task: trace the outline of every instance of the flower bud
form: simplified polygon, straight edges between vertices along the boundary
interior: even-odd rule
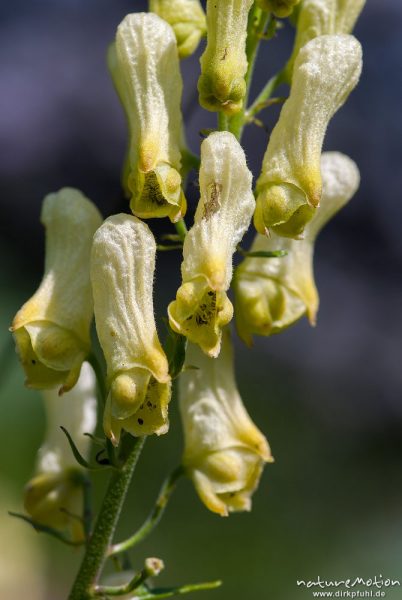
[[[232,278],[232,257],[238,244],[249,226],[255,204],[251,186],[253,177],[247,167],[244,152],[234,136],[227,132],[215,132],[202,142],[201,149],[201,166],[199,179],[201,196],[195,216],[195,222],[185,239],[183,251],[182,274],[183,282],[177,293],[176,300],[171,303],[168,309],[170,324],[173,330],[185,336],[191,341],[200,345],[204,352],[214,357],[219,354],[222,328],[230,321],[233,315],[233,307],[226,294]]]
[[[153,283],[156,248],[155,240],[148,226],[137,218],[123,214],[109,217],[94,235],[91,263],[91,276],[93,289],[97,332],[106,360],[109,391],[104,414],[104,428],[106,434],[117,446],[122,428],[135,436],[166,433],[168,429],[167,406],[172,392],[167,360],[158,339],[153,309]]]
[[[279,18],[283,18],[287,17],[292,13],[295,6],[299,4],[300,0],[257,0],[257,4],[264,10],[272,12],[275,16]]]
[[[248,15],[254,0],[207,0],[207,46],[200,60],[201,64],[201,75],[198,82],[199,100],[201,105],[206,109],[212,111],[223,111],[229,115],[239,112],[242,108],[246,92],[246,83],[244,78],[247,70],[246,44]]]
[[[89,260],[93,234],[102,222],[102,218],[95,206],[77,190],[70,188],[64,188],[57,193],[49,194],[43,202],[41,220],[46,229],[46,252],[44,277],[36,293],[23,306],[17,313],[10,329],[14,336],[18,353],[27,377],[26,386],[34,388],[49,388],[61,386],[60,393],[71,389],[77,381],[82,363],[90,349],[90,337],[89,333],[93,312],[93,306],[89,273]]]
[[[34,521],[42,525],[69,531],[73,540],[79,541],[84,538],[82,523],[79,519],[82,513],[83,497],[82,487],[83,483],[83,470],[75,461],[72,451],[65,435],[59,427],[64,426],[72,437],[77,448],[84,459],[88,458],[90,447],[90,439],[84,433],[93,433],[96,426],[96,378],[89,363],[84,363],[77,384],[73,390],[59,398],[54,390],[43,392],[47,423],[47,431],[45,439],[38,453],[36,476],[27,484],[24,494],[24,504],[27,511]]]
[[[291,57],[287,63],[285,71],[286,79],[290,82],[292,77],[294,62],[301,48],[312,39],[322,35],[347,34],[351,33],[358,18],[365,4],[366,0],[304,0],[301,5],[300,11],[297,22],[297,30],[293,49]]]
[[[179,220],[186,210],[186,202],[181,186],[181,157],[180,148],[183,143],[182,120],[180,107],[182,87],[176,41],[172,28],[162,19],[155,14],[137,13],[127,15],[117,29],[116,43],[109,48],[108,59],[109,68],[128,120],[130,136],[129,149],[125,171],[128,180],[124,184],[131,192],[131,208],[134,214],[141,218],[164,217],[168,216],[173,222]]]
[[[343,104],[357,83],[362,69],[362,53],[360,43],[351,35],[326,35],[313,39],[301,49],[296,60],[290,96],[283,106],[278,122],[272,132],[263,162],[262,171],[257,183],[257,202],[254,220],[257,231],[263,234],[272,229],[276,234],[296,238],[301,235],[307,222],[311,219],[321,199],[322,187],[320,169],[320,156],[325,133],[329,122],[334,114]]]
[[[258,485],[264,463],[273,461],[267,441],[251,420],[241,400],[234,377],[233,356],[229,333],[226,329],[223,336],[222,351],[217,359],[208,358],[195,346],[189,343],[187,353],[187,363],[198,368],[183,372],[179,381],[180,412],[184,431],[185,446],[183,458],[183,465],[191,478],[201,499],[208,509],[223,516],[227,516],[229,512],[251,510],[251,497]]]
[[[206,35],[206,21],[205,14],[201,5],[200,0],[150,0],[149,4],[150,10],[155,13],[171,25],[175,34],[178,46],[179,58],[185,58],[194,53],[197,48],[201,38]]]
[[[321,160],[321,167],[323,182],[323,194],[321,203],[313,218],[306,226],[304,238],[299,240],[280,237],[273,233],[268,237],[257,234],[250,251],[254,252],[261,251],[283,250],[287,252],[287,256],[280,258],[272,258],[250,257],[245,259],[236,271],[235,284],[235,303],[236,325],[240,336],[248,345],[252,345],[252,334],[269,335],[283,331],[306,313],[312,325],[315,323],[319,300],[313,273],[313,262],[314,244],[318,233],[337,211],[341,209],[354,195],[358,187],[360,178],[358,169],[354,162],[346,156],[336,152],[323,153]]]

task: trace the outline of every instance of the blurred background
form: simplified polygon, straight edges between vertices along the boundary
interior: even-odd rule
[[[348,153],[359,165],[362,177],[360,190],[349,206],[328,225],[317,243],[315,268],[321,303],[317,327],[312,330],[304,320],[279,336],[258,340],[252,351],[237,343],[236,354],[239,388],[253,418],[268,436],[276,461],[266,469],[251,512],[222,519],[206,511],[188,481],[181,482],[157,531],[132,556],[137,567],[145,555],[164,558],[167,568],[160,581],[164,585],[222,578],[225,586],[198,597],[219,600],[258,598],[296,600],[311,597],[311,592],[297,588],[296,579],[375,577],[402,578],[400,558],[402,551],[402,279],[401,190],[402,4],[397,0],[369,0],[354,32],[364,47],[364,72],[359,86],[331,123],[324,148]],[[125,122],[105,66],[105,51],[125,13],[145,9],[145,2],[134,0],[18,0],[0,4],[0,86],[1,319],[0,518],[0,600],[61,600],[67,597],[81,554],[35,533],[28,525],[8,517],[7,510],[22,511],[22,488],[33,472],[35,455],[43,434],[44,420],[39,394],[26,389],[7,329],[16,311],[36,288],[42,275],[44,238],[39,218],[43,195],[67,185],[78,187],[99,206],[105,216],[128,208],[120,193],[119,175],[126,142]],[[117,539],[133,531],[145,517],[166,473],[179,462],[182,444],[177,408],[172,402],[170,435],[149,439],[129,495]],[[182,63],[185,86],[183,109],[191,150],[199,152],[200,129],[214,126],[214,116],[198,107],[196,88],[200,52]],[[262,45],[252,95],[284,64],[292,45],[293,30],[287,23],[274,41]],[[156,303],[159,314],[163,314],[179,283],[180,253],[158,256]],[[270,130],[280,109],[274,106],[260,115],[267,128],[249,127],[244,139],[249,165],[257,177]],[[198,196],[194,180],[188,190],[191,218]],[[95,489],[98,504],[107,479],[96,474]],[[156,234],[169,229],[169,223],[152,223]],[[402,598],[402,590],[395,589],[386,598]]]

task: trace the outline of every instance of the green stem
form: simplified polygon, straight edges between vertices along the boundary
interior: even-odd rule
[[[139,587],[145,582],[149,575],[144,571],[142,571],[134,576],[132,580],[126,585],[118,586],[95,586],[93,595],[102,597],[109,596],[120,596],[125,595],[133,591]]]
[[[178,222],[174,223],[175,228],[177,233],[180,237],[180,238],[183,242],[188,232],[184,219],[180,219]]]
[[[157,500],[151,513],[145,522],[135,534],[126,540],[111,547],[109,551],[109,556],[113,556],[126,551],[136,545],[149,535],[157,525],[162,517],[167,504],[176,486],[177,481],[183,473],[182,466],[173,471],[163,484]]]
[[[128,437],[127,449],[122,443],[122,454],[123,466],[112,474],[106,494],[95,525],[93,533],[88,543],[84,558],[68,600],[89,600],[91,596],[90,589],[98,580],[107,557],[107,550],[112,540],[121,511],[133,473],[145,441],[145,437],[135,438]]]
[[[245,120],[245,112],[248,100],[253,73],[260,43],[265,30],[268,24],[270,17],[269,13],[262,10],[255,6],[250,11],[248,23],[248,32],[246,46],[246,51],[248,66],[245,77],[246,85],[246,95],[243,102],[243,109],[237,114],[229,119],[229,129],[237,138],[240,141],[243,131]]]
[[[218,120],[218,130],[221,131],[227,131],[229,127],[228,126],[228,118],[226,114],[222,111],[220,111],[217,116]]]
[[[284,71],[280,71],[280,72],[276,74],[269,80],[260,93],[257,97],[245,112],[245,117],[248,118],[255,116],[258,112],[264,108],[265,103],[270,99],[272,95],[275,90],[281,83],[285,82],[285,75]]]
[[[154,589],[147,594],[141,595],[138,597],[142,600],[157,600],[171,597],[177,595],[181,595],[186,594],[197,591],[210,590],[218,588],[222,585],[222,581],[214,581],[212,582],[208,582],[197,584],[191,584],[167,590],[159,589]]]

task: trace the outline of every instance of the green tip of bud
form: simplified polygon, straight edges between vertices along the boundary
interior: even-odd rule
[[[211,111],[222,111],[226,114],[231,115],[238,113],[242,108],[244,99],[246,92],[246,84],[243,78],[232,79],[229,72],[220,69],[211,74],[202,74],[198,82],[199,98],[202,107]]]

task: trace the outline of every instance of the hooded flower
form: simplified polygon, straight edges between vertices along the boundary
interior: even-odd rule
[[[82,363],[90,349],[90,338],[89,331],[93,313],[93,307],[89,271],[89,260],[93,234],[102,222],[102,218],[95,206],[77,190],[65,187],[57,193],[49,194],[43,202],[41,220],[46,229],[46,248],[45,271],[41,284],[31,299],[27,301],[17,313],[10,329],[14,336],[18,353],[26,375],[26,386],[34,388],[50,388],[61,386],[60,393],[71,389],[77,381]]]
[[[244,406],[236,386],[234,375],[233,356],[229,333],[226,329],[223,336],[222,351],[217,359],[208,358],[196,346],[188,344],[187,363],[198,368],[183,372],[179,379],[180,410],[184,432],[185,446],[183,458],[183,465],[191,478],[201,499],[208,509],[223,516],[227,516],[229,512],[251,510],[251,497],[258,485],[264,463],[273,461],[267,441],[264,436],[253,423]]]
[[[131,192],[131,208],[134,214],[141,218],[168,217],[173,221],[178,221],[185,212],[186,202],[181,186],[181,157],[180,148],[183,143],[182,119],[180,107],[182,87],[176,41],[172,28],[156,14],[138,13],[127,15],[117,29],[116,42],[109,47],[108,64],[116,88],[128,120],[130,137],[129,150],[125,165],[124,186]]]
[[[351,33],[358,18],[365,5],[366,0],[304,0],[301,5],[297,23],[297,29],[294,46],[291,57],[288,62],[285,69],[286,79],[290,82],[292,77],[294,62],[300,50],[306,43],[315,38],[322,35],[347,34]]]
[[[84,363],[77,383],[74,389],[59,398],[54,390],[43,392],[47,423],[46,437],[38,453],[36,474],[26,486],[24,494],[25,508],[34,521],[42,525],[62,530],[68,530],[73,540],[80,541],[84,538],[82,523],[79,519],[83,510],[83,470],[76,462],[65,434],[61,431],[60,426],[64,426],[72,437],[77,448],[84,459],[88,458],[90,447],[90,439],[85,433],[91,434],[95,431],[97,410],[96,397],[96,378],[89,363]]]
[[[283,331],[306,313],[312,325],[315,323],[319,300],[313,273],[313,257],[315,240],[319,232],[332,217],[338,211],[354,196],[359,184],[359,171],[354,162],[346,156],[336,152],[323,153],[321,160],[321,167],[323,183],[323,194],[321,203],[311,221],[307,224],[303,239],[295,240],[278,236],[273,232],[269,238],[258,234],[250,250],[254,252],[261,251],[286,250],[287,256],[280,258],[270,258],[252,257],[246,258],[236,271],[235,284],[235,304],[236,324],[240,337],[250,346],[252,342],[252,334],[269,335]]]
[[[201,75],[198,82],[199,100],[201,105],[209,111],[223,111],[229,115],[239,112],[242,108],[246,92],[245,76],[247,69],[246,43],[248,15],[254,0],[207,0],[207,46],[200,60],[201,64]]]
[[[183,251],[182,274],[183,282],[177,293],[176,300],[171,303],[168,310],[171,328],[198,345],[208,354],[215,357],[219,354],[222,328],[230,321],[233,315],[233,307],[226,294],[232,278],[232,257],[238,244],[249,226],[255,204],[251,188],[252,176],[247,167],[244,152],[234,136],[227,132],[215,132],[203,141],[201,148],[201,166],[199,179],[201,196],[195,216],[195,222],[185,239]]]
[[[288,17],[292,13],[295,6],[299,4],[300,0],[257,0],[257,3],[263,10],[270,11],[277,17],[282,18]]]
[[[180,58],[185,58],[193,54],[198,46],[200,39],[206,35],[206,18],[200,0],[150,0],[149,4],[150,10],[158,15],[171,25],[175,34]]]
[[[120,214],[108,218],[94,236],[91,263],[91,271],[97,332],[106,359],[109,390],[104,415],[104,428],[106,434],[117,446],[122,428],[135,436],[166,433],[168,429],[167,406],[170,399],[171,385],[167,360],[158,339],[153,310],[153,281],[155,265],[156,244],[153,236],[147,225],[133,216]]]
[[[328,124],[333,115],[343,104],[357,83],[362,69],[362,53],[360,43],[351,35],[325,35],[314,39],[303,46],[296,60],[290,96],[283,106],[279,119],[271,135],[263,162],[262,171],[257,183],[257,202],[254,221],[257,231],[263,234],[271,230],[280,235],[297,238],[301,235],[307,222],[311,219],[320,202],[322,190],[320,167],[320,160],[323,141]]]

